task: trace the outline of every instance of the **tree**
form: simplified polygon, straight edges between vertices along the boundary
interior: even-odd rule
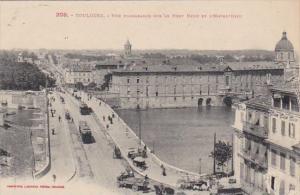
[[[232,157],[232,146],[230,144],[223,141],[219,140],[220,141],[215,144],[215,151],[213,151],[211,152],[211,156],[215,158],[217,165],[222,167],[222,172],[224,167],[224,166]]]
[[[16,53],[12,52],[13,51],[7,52],[0,52],[0,88],[7,90],[40,90],[40,86],[45,87],[46,82],[47,78],[45,74],[39,70],[37,66],[33,64],[25,62],[20,63],[16,61]],[[52,78],[48,78],[48,87],[53,87],[55,84],[55,80]],[[27,51],[27,55],[29,55],[28,53]]]

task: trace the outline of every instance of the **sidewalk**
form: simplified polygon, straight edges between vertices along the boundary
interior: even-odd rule
[[[76,167],[74,162],[73,155],[71,148],[72,143],[70,138],[68,124],[64,117],[64,106],[61,102],[58,95],[57,94],[53,95],[50,95],[49,98],[52,105],[49,109],[50,144],[51,152],[51,168],[49,172],[42,178],[39,180],[50,182],[48,181],[54,182],[53,175],[56,175],[56,183],[65,183],[75,176],[74,175],[76,172]],[[56,110],[53,118],[51,114],[50,109]],[[55,129],[55,135],[52,134],[52,129]],[[51,101],[51,97],[55,97],[55,101]],[[58,116],[61,116],[61,121],[59,122]]]
[[[142,175],[146,175],[150,178],[157,181],[174,187],[178,187],[178,180],[185,179],[188,177],[191,179],[200,177],[200,175],[198,174],[186,171],[180,169],[163,162],[150,152],[149,147],[147,153],[149,158],[145,158],[146,163],[148,167],[145,171],[142,170],[133,165],[132,160],[127,158],[127,152],[129,148],[143,148],[144,142],[140,147],[140,142],[138,137],[136,135],[118,115],[106,104],[104,102],[93,97],[89,99],[86,93],[81,93],[81,97],[84,102],[88,104],[88,106],[92,108],[100,122],[105,128],[107,132],[111,137],[120,149],[122,153],[124,158],[128,161],[133,168]],[[161,164],[166,168],[166,176],[162,176],[162,171]],[[108,117],[109,116],[113,118],[113,124],[110,124],[110,120],[109,122]],[[111,116],[114,114],[114,117]]]

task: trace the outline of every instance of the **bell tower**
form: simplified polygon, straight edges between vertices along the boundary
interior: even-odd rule
[[[132,46],[130,42],[129,41],[128,39],[124,45],[124,55],[127,57],[132,55]]]

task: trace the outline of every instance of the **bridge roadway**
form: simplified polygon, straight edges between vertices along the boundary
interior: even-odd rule
[[[115,194],[132,194],[132,191],[128,189],[118,188],[116,184],[116,179],[119,174],[125,170],[125,166],[123,162],[119,160],[113,158],[113,149],[112,145],[107,138],[101,129],[104,127],[99,126],[93,115],[80,115],[79,108],[79,102],[73,98],[65,94],[61,94],[62,97],[64,97],[66,103],[64,108],[69,111],[70,114],[73,119],[75,125],[70,125],[75,127],[79,137],[78,142],[83,145],[84,154],[83,152],[82,155],[86,155],[86,159],[88,164],[85,166],[90,166],[93,177],[91,181],[91,185],[96,184],[102,188],[109,189],[109,192]],[[85,120],[88,124],[92,131],[92,134],[95,141],[89,144],[83,144],[78,131],[78,122],[81,120]],[[75,181],[80,183],[85,180],[84,177],[87,176],[83,174],[83,179],[80,175],[81,172],[84,172],[84,170],[77,169],[78,173],[76,176]],[[79,161],[81,164],[86,162]],[[85,169],[84,165],[82,168]]]

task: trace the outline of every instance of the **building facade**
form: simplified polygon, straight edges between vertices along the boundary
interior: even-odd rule
[[[272,106],[270,110],[270,126],[268,139],[269,149],[268,177],[269,185],[268,189],[271,194],[279,195],[292,194],[300,194],[300,155],[299,151],[300,141],[300,123],[299,100],[298,92],[299,88],[299,82],[296,86],[287,85],[271,88],[272,102]]]
[[[253,194],[258,191],[276,195],[300,194],[300,123],[299,100],[299,83],[297,82],[294,84],[287,84],[280,86],[272,87],[268,97],[254,99],[245,103],[241,103],[235,106],[236,110],[235,121],[233,127],[235,131],[234,138],[234,165],[235,176],[241,185],[248,193]]]
[[[219,105],[223,104],[224,98],[229,97],[236,98],[234,97],[249,98],[264,93],[266,84],[279,82],[283,80],[283,68],[270,63],[263,63],[247,64],[247,68],[241,64],[237,63],[212,65],[210,66],[172,66],[168,65],[146,66],[137,66],[130,69],[117,70],[112,73],[112,78],[110,91],[115,94],[119,94],[120,108],[135,108],[138,106],[142,108],[182,107],[195,107],[203,105]]]
[[[80,83],[82,83],[84,87],[92,83],[95,83],[95,69],[91,67],[87,66],[72,66],[74,67],[65,68],[64,71],[64,81],[66,85],[71,86],[75,86],[75,84]]]

